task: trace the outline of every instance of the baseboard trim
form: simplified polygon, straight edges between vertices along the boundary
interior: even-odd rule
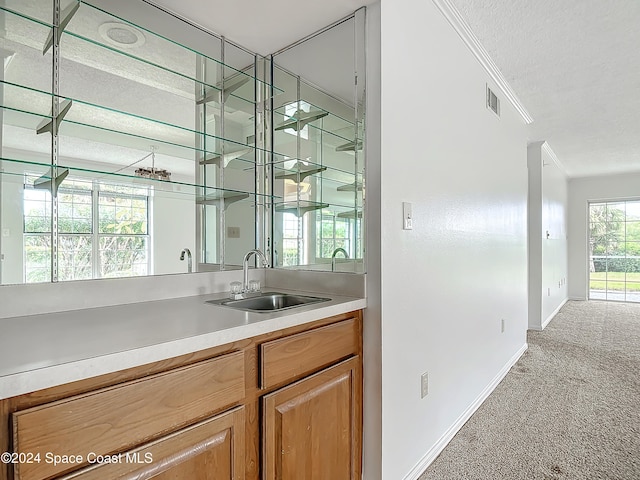
[[[406,476],[402,480],[417,480],[431,463],[433,462],[455,435],[476,411],[493,391],[528,348],[528,344],[526,342],[511,358],[498,373],[481,393],[453,424],[427,452]]]
[[[571,296],[570,295],[569,300],[574,301],[587,301],[587,297],[583,297]]]
[[[560,310],[567,302],[570,299],[566,298],[565,298],[557,308],[548,316],[546,320],[543,321],[541,326],[541,330],[544,330],[546,327]]]

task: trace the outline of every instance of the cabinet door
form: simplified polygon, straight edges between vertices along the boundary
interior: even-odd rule
[[[147,479],[162,480],[244,480],[244,440],[245,424],[244,406],[233,410],[202,422],[129,452],[97,459],[101,463],[77,472],[59,478],[59,480],[97,480],[112,479],[143,480]]]
[[[263,397],[264,425],[264,480],[355,480],[361,478],[361,402],[362,396],[360,358],[353,357],[347,360]]]

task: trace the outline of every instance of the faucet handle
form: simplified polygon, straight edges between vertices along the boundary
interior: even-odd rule
[[[259,280],[250,280],[248,286],[248,291],[251,292],[260,292],[261,288],[261,285]]]

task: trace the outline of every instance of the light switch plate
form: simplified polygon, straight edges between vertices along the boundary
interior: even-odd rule
[[[428,386],[428,372],[424,372],[421,376],[421,398],[425,398],[428,394],[429,391]]]
[[[403,230],[412,230],[413,228],[412,208],[412,204],[408,202],[403,202]]]

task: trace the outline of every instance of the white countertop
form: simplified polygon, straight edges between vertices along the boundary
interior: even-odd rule
[[[153,362],[193,352],[366,307],[366,299],[309,292],[294,292],[324,297],[332,300],[271,313],[255,313],[204,303],[208,300],[222,298],[226,295],[221,293],[27,316],[0,319],[0,399]],[[265,289],[283,292],[293,291],[271,288]]]

